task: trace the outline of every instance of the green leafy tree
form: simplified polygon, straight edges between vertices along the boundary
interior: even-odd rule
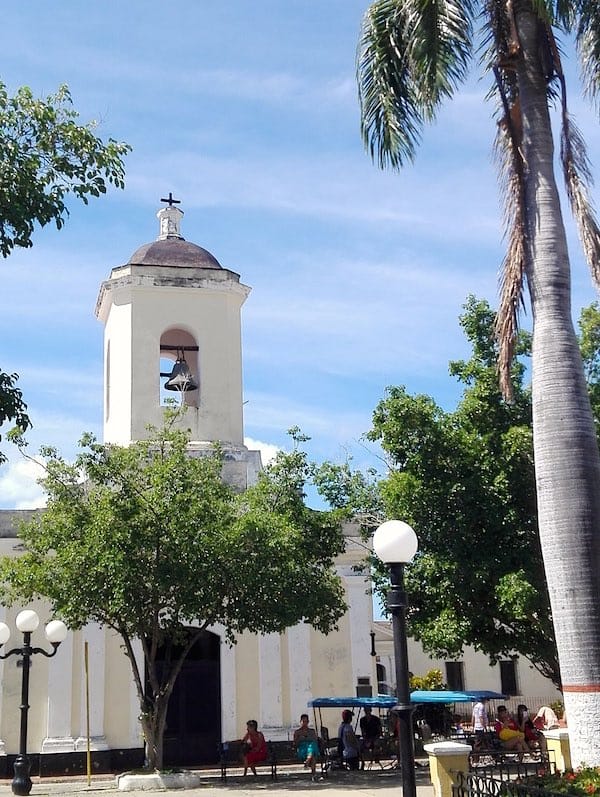
[[[451,362],[450,371],[464,386],[463,398],[454,412],[444,411],[430,396],[410,396],[403,387],[390,388],[376,409],[370,439],[380,441],[387,457],[388,475],[382,479],[373,471],[364,474],[351,468],[351,463],[326,463],[315,469],[314,480],[324,498],[360,522],[366,538],[387,517],[406,518],[418,529],[420,554],[406,570],[411,597],[409,629],[431,655],[447,659],[460,656],[465,645],[472,645],[495,660],[517,652],[530,658],[536,668],[559,687],[561,683],[547,589],[538,535],[531,425],[531,396],[525,382],[531,339],[525,332],[520,335],[518,360],[513,363],[514,400],[509,403],[502,398],[497,381],[497,345],[494,335],[495,316],[487,302],[468,297],[460,322],[473,351],[469,360]],[[598,385],[600,373],[593,370],[600,350],[600,312],[595,304],[581,311],[580,340],[595,415],[600,416]],[[388,572],[374,558],[375,589],[383,595],[388,588]]]
[[[450,370],[466,388],[456,411],[447,412],[426,395],[411,396],[401,387],[390,388],[376,409],[369,438],[379,441],[390,459],[392,470],[381,486],[387,516],[404,518],[418,530],[420,554],[407,569],[407,587],[411,593],[410,631],[435,657],[458,658],[466,643],[488,654],[493,662],[516,651],[528,657],[536,668],[560,687],[561,680],[538,532],[531,430],[531,399],[523,383],[524,365],[517,361],[513,368],[514,402],[504,402],[498,387],[496,365],[497,349],[493,333],[494,315],[487,303],[470,298],[460,322],[472,347],[471,359],[451,363]],[[528,353],[529,336],[521,335],[520,352]]]
[[[163,738],[169,698],[187,654],[205,627],[223,624],[230,642],[241,632],[279,632],[303,620],[326,634],[346,610],[341,582],[333,568],[334,557],[343,550],[343,539],[336,513],[310,511],[303,502],[303,486],[308,467],[305,454],[296,447],[291,453],[281,453],[253,487],[240,495],[221,481],[223,460],[218,450],[211,455],[190,458],[187,448],[188,436],[174,428],[175,411],[168,411],[166,427],[151,432],[151,439],[124,448],[99,444],[89,435],[82,440],[82,452],[71,465],[46,448],[47,472],[42,482],[48,494],[48,507],[38,518],[20,529],[25,551],[20,557],[0,560],[0,581],[4,602],[42,597],[73,630],[93,621],[114,630],[120,636],[131,665],[141,709],[141,721],[150,769],[163,767]],[[134,639],[141,641],[146,671],[139,669],[133,650]],[[161,646],[166,651],[160,667],[156,657]]]
[[[594,303],[582,309],[579,320],[579,327],[580,331],[579,340],[586,379],[597,429],[600,433],[600,309],[598,303]]]
[[[7,374],[0,371],[0,428],[5,422],[14,421],[18,432],[22,435],[32,425],[27,413],[27,408],[22,397],[22,392],[16,385],[18,378],[18,374]],[[6,457],[0,450],[0,463],[6,462]]]
[[[73,108],[70,92],[66,85],[60,86],[57,92],[44,99],[36,99],[28,87],[21,87],[13,97],[9,96],[6,85],[0,81],[0,253],[6,258],[15,247],[31,247],[35,223],[43,226],[53,221],[60,230],[68,213],[66,199],[70,194],[87,204],[90,197],[98,197],[106,192],[107,183],[124,188],[124,167],[122,158],[131,148],[110,138],[106,144],[94,134],[96,123],[77,124],[78,114]]]
[[[570,262],[555,171],[551,108],[558,107],[561,127],[561,161],[570,205],[578,224],[584,251],[596,280],[600,269],[600,231],[588,196],[591,177],[584,141],[568,112],[559,35],[573,35],[589,98],[596,99],[600,93],[600,6],[596,0],[374,0],[365,15],[358,54],[358,73],[364,141],[381,166],[399,167],[413,159],[425,124],[433,121],[443,101],[452,97],[469,72],[477,41],[483,41],[481,64],[493,80],[489,95],[496,103],[498,125],[496,142],[508,244],[497,325],[501,379],[505,395],[510,395],[510,363],[517,340],[517,318],[525,275],[533,317],[532,368],[533,437],[539,529],[555,627],[567,713],[572,729],[570,738],[573,762],[600,763],[600,456],[578,343],[571,317]]]
[[[427,691],[436,690],[440,690],[445,687],[441,670],[437,669],[430,669],[424,676],[410,675],[410,690],[422,690]]]
[[[21,87],[13,97],[9,96],[6,85],[0,81],[0,254],[5,258],[17,247],[31,247],[35,224],[43,226],[53,221],[60,230],[69,212],[65,202],[70,194],[87,204],[90,196],[97,197],[106,192],[107,183],[124,188],[124,172],[123,157],[131,148],[110,138],[106,144],[94,134],[95,123],[77,124],[78,114],[74,109],[68,87],[62,84],[56,93],[44,99],[35,99],[28,87]],[[0,424],[13,420],[22,432],[31,425],[20,392],[15,386],[17,375],[0,372]],[[0,463],[7,459],[0,453]]]

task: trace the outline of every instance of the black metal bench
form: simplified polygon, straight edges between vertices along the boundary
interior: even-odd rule
[[[221,742],[219,746],[220,776],[222,781],[226,781],[227,777],[227,769],[236,765],[241,767],[241,744],[238,742]],[[255,763],[253,766],[257,769],[264,767],[270,768],[270,776],[271,780],[277,780],[277,758],[274,746],[271,741],[267,741],[267,757],[264,761]]]

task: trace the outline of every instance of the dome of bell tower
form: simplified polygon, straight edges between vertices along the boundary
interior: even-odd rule
[[[180,228],[183,211],[173,205],[180,201],[174,200],[170,192],[168,199],[160,200],[168,203],[167,207],[160,208],[156,214],[159,221],[159,235],[156,240],[141,246],[133,253],[128,262],[132,266],[170,266],[191,267],[207,269],[222,269],[220,263],[209,251],[193,243],[186,241],[181,234]]]

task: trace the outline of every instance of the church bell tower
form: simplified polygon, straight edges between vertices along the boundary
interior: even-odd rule
[[[260,464],[260,454],[247,449],[243,442],[241,327],[241,308],[250,291],[240,280],[239,274],[223,267],[210,252],[184,239],[180,231],[183,214],[170,193],[165,205],[158,212],[159,234],[157,239],[138,248],[126,264],[112,269],[110,277],[101,284],[95,314],[104,324],[104,442],[123,445],[147,437],[147,424],[161,427],[166,396],[170,395],[187,407],[181,425],[191,430],[191,453],[209,450],[214,443],[219,442],[231,471],[227,479],[244,488]]]

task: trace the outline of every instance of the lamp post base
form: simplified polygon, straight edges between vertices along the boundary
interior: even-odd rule
[[[30,776],[30,761],[27,755],[19,754],[16,758],[14,764],[14,776],[11,786],[13,794],[25,796],[30,794],[32,787],[32,782]]]
[[[399,750],[403,797],[416,797],[415,757],[414,754],[414,740],[412,720],[414,706],[410,704],[399,704],[393,708],[398,713],[399,731]]]

